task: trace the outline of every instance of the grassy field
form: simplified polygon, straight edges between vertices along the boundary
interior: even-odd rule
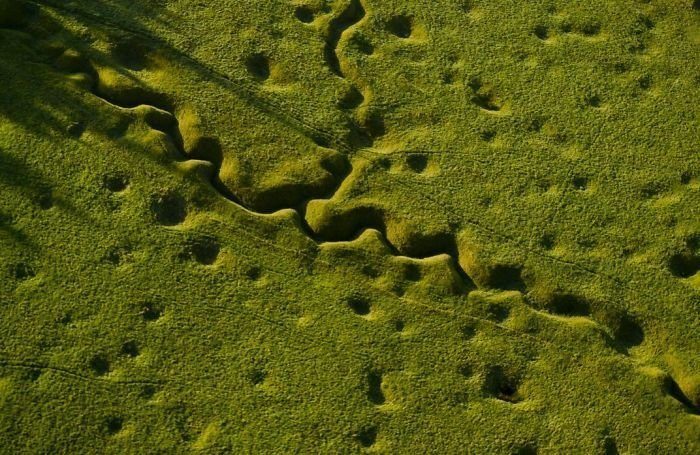
[[[0,359],[0,453],[254,453],[693,454],[700,450],[700,1],[687,0],[51,0],[0,0]]]

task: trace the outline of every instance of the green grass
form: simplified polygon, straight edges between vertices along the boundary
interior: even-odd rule
[[[0,385],[0,453],[639,453],[697,453],[700,449],[700,8],[693,0],[484,1],[444,0],[106,1],[0,0]]]

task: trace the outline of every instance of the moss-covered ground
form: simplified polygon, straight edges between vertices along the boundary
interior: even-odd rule
[[[0,0],[0,453],[304,453],[645,454],[700,453],[700,2],[691,0],[89,0]]]

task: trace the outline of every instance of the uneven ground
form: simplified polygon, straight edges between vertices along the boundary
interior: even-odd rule
[[[0,453],[562,453],[700,453],[700,1],[688,0],[216,0],[0,0]]]

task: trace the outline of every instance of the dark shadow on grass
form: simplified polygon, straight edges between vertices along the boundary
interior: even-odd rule
[[[348,142],[351,137],[358,134],[358,127],[349,116],[345,116],[345,124],[341,131],[330,131],[307,122],[303,113],[289,106],[283,106],[268,96],[261,93],[255,82],[233,77],[194,57],[153,34],[149,27],[150,22],[160,23],[172,31],[178,21],[169,14],[162,5],[149,3],[142,16],[133,12],[133,2],[122,0],[83,2],[60,2],[52,0],[37,0],[32,3],[42,7],[51,9],[87,27],[99,27],[101,31],[115,36],[137,38],[141,44],[150,46],[178,61],[180,65],[207,80],[218,84],[223,88],[233,92],[242,100],[258,109],[269,117],[311,139],[320,146],[330,146],[347,153],[353,149]],[[104,63],[111,63],[116,68],[124,66],[124,62],[115,62],[113,56],[104,56]],[[178,33],[186,36],[185,30]]]

